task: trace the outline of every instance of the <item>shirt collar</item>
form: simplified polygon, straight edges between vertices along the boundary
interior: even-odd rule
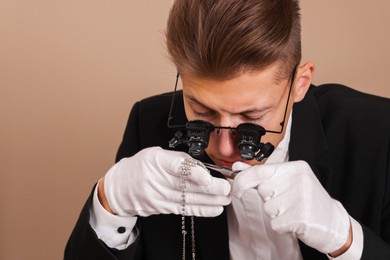
[[[282,140],[279,144],[275,149],[271,155],[267,160],[265,164],[276,163],[280,163],[287,162],[289,159],[288,146],[289,148],[291,130],[292,120],[292,110],[289,117],[287,125],[284,138]]]

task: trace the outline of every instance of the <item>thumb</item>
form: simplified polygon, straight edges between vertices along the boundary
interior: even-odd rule
[[[234,171],[241,171],[251,168],[249,167],[253,167],[252,166],[243,162],[239,161],[238,161],[234,163],[233,162],[232,169]]]
[[[247,191],[253,188],[257,188],[258,185],[264,182],[270,178],[274,175],[277,169],[277,164],[271,164],[267,165],[260,165],[252,166],[244,170],[237,175],[234,180],[232,187],[231,194],[241,200],[242,195]],[[240,166],[245,163],[240,163],[239,166]]]

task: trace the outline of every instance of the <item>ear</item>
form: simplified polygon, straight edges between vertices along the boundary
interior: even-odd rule
[[[294,95],[294,102],[300,102],[305,96],[311,84],[313,75],[315,68],[315,66],[313,62],[309,61],[303,65],[298,68],[297,71],[296,77],[293,89]]]

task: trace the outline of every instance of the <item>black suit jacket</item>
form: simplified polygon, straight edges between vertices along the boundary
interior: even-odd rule
[[[390,100],[361,93],[340,85],[324,85],[316,87],[311,87],[303,101],[294,105],[289,152],[289,160],[304,160],[308,162],[324,187],[332,197],[340,201],[352,217],[362,224],[364,236],[364,246],[362,259],[390,259]],[[109,249],[98,239],[89,224],[89,211],[91,200],[91,195],[82,211],[65,250],[65,259],[181,259],[181,248],[182,244],[180,216],[172,215],[156,215],[148,217],[139,217],[137,223],[140,233],[137,241],[125,250]],[[143,148],[157,146],[168,149],[168,142],[176,131],[166,127],[168,114],[172,93],[147,98],[135,104],[131,112],[122,142],[119,148],[116,160],[133,155]],[[198,259],[229,259],[228,233],[226,211],[216,218],[196,218],[196,250]],[[173,111],[173,123],[185,123],[185,117],[181,93],[179,91]],[[303,259],[328,259],[324,255],[300,242]],[[203,161],[211,162],[207,155]],[[216,173],[212,173],[218,177],[223,177]],[[180,147],[184,152],[187,147]],[[188,247],[186,252],[192,251]]]

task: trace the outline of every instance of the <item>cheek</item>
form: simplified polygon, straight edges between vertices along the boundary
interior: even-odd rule
[[[213,150],[217,150],[217,142],[216,131],[215,131],[211,133],[210,134],[208,143],[208,147],[207,149],[211,151]]]
[[[261,142],[263,143],[267,143],[268,142],[274,145],[275,149],[276,148],[283,138],[284,135],[282,134],[273,134],[268,133],[261,138]]]
[[[283,120],[283,111],[279,111],[279,110],[271,114],[271,113],[266,115],[261,121],[262,122],[254,122],[260,125],[264,128],[268,130],[275,131],[279,131],[281,130],[281,126],[280,124]]]

